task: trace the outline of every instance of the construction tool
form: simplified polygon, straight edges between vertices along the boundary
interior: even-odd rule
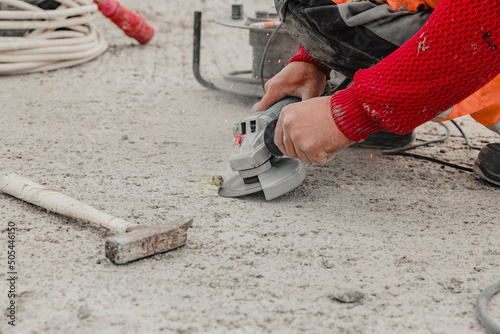
[[[94,0],[102,14],[107,17],[121,29],[125,32],[126,35],[137,40],[140,44],[146,44],[151,40],[154,35],[154,28],[139,14],[129,9],[121,4],[116,0]]]
[[[298,45],[285,29],[278,29],[282,26],[275,8],[264,8],[249,16],[243,15],[243,4],[233,4],[231,10],[231,16],[217,19],[214,23],[231,28],[249,30],[249,41],[253,51],[248,57],[249,63],[253,66],[249,69],[234,71],[224,74],[222,78],[209,82],[202,77],[200,69],[201,49],[201,24],[202,12],[194,12],[193,67],[193,72],[197,81],[202,85],[210,89],[216,89],[236,94],[262,98],[265,92],[262,82],[266,81],[275,75],[288,64],[289,59],[297,53]]]
[[[153,38],[154,30],[142,16],[123,6],[116,0],[0,0],[0,75],[7,75],[48,71],[78,65],[94,59],[104,53],[109,46],[99,29],[94,25],[93,20],[99,15],[99,11],[124,31],[126,35],[136,39],[139,43],[146,44]]]
[[[131,224],[119,218],[111,216],[75,199],[24,178],[14,173],[0,173],[0,191],[32,204],[65,216],[86,221],[116,233],[105,240],[105,254],[114,264],[122,264],[177,248],[185,244],[187,237],[187,230],[192,224],[192,218],[185,218],[155,226]]]
[[[305,178],[305,171],[300,160],[292,158],[284,158],[282,153],[274,142],[275,127],[282,109],[292,103],[299,102],[300,98],[288,97],[275,104],[266,111],[251,114],[245,117],[233,126],[234,148],[229,158],[229,164],[232,170],[239,173],[230,177],[228,181],[220,182],[219,195],[223,197],[237,197],[263,191],[266,199],[271,200],[285,194],[299,186]]]

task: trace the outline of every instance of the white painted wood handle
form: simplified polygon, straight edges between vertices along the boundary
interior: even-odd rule
[[[86,221],[119,233],[125,233],[127,229],[131,224],[119,218],[114,217],[98,210],[88,205],[63,194],[38,184],[22,177],[14,173],[4,173],[0,175],[0,191],[32,204],[62,215]]]

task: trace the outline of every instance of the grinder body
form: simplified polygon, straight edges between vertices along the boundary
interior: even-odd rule
[[[239,174],[228,183],[224,183],[218,193],[224,197],[235,197],[249,194],[262,190],[267,200],[271,200],[288,192],[301,184],[305,177],[303,165],[298,159],[286,158],[281,158],[282,154],[274,143],[274,130],[282,109],[292,103],[299,102],[300,98],[288,97],[280,101],[264,112],[259,112],[248,115],[235,124],[233,128],[234,146],[233,151],[229,159],[229,164],[232,170]]]

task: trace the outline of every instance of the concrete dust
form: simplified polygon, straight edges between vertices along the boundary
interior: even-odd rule
[[[307,165],[306,181],[293,192],[267,203],[261,193],[239,199],[220,198],[211,176],[228,172],[227,160],[232,148],[232,124],[248,113],[256,100],[205,89],[194,80],[191,67],[192,54],[193,10],[203,10],[202,74],[210,81],[232,70],[251,68],[251,52],[246,31],[219,26],[213,20],[230,14],[230,1],[122,1],[125,5],[140,11],[158,31],[150,45],[139,46],[103,18],[96,22],[112,46],[102,57],[81,66],[52,72],[0,78],[0,94],[2,99],[0,169],[13,171],[131,222],[155,224],[185,216],[194,216],[194,224],[188,233],[188,243],[180,249],[122,266],[113,265],[104,255],[104,231],[57,215],[0,194],[0,231],[13,221],[18,228],[18,317],[15,329],[7,325],[5,316],[0,322],[1,333],[484,333],[476,319],[474,303],[481,290],[498,280],[500,262],[499,189],[486,184],[474,175],[412,158],[382,156],[380,150],[348,148],[326,165]],[[451,138],[444,144],[418,149],[418,153],[470,166],[478,153],[467,149],[455,128]],[[500,140],[496,135],[467,118],[460,121],[473,142],[479,146]],[[444,134],[438,125],[426,124],[417,130],[418,139],[431,139]],[[2,231],[3,249],[1,253],[0,280],[6,281],[6,234]],[[7,304],[5,285],[1,284],[0,307],[4,310]],[[251,6],[271,6],[272,1],[253,1]],[[491,307],[500,305],[497,297]]]

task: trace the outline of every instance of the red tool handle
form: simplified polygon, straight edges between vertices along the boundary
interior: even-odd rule
[[[119,3],[118,0],[94,0],[101,12],[125,32],[126,35],[135,39],[142,44],[148,43],[154,35],[154,28],[146,22],[146,20],[140,15],[127,8]]]

